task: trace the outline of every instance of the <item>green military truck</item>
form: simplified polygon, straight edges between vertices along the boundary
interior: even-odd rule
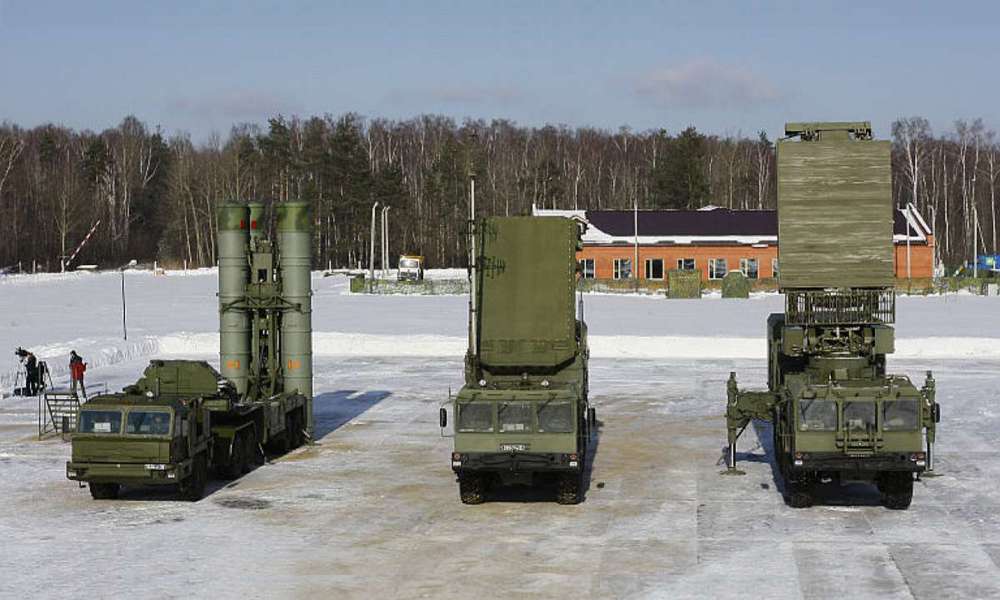
[[[453,399],[454,443],[451,465],[458,479],[462,503],[481,504],[492,485],[532,485],[548,480],[557,482],[557,502],[574,505],[582,500],[582,484],[588,445],[595,422],[595,413],[588,403],[588,353],[586,324],[577,318],[575,295],[577,274],[575,255],[581,241],[577,222],[560,217],[510,217],[483,219],[472,225],[469,346],[465,362],[465,384]],[[447,410],[441,408],[440,427],[447,426]]]
[[[940,412],[930,371],[919,389],[906,376],[886,374],[886,356],[894,351],[895,306],[892,229],[893,218],[889,142],[873,140],[869,122],[787,123],[786,138],[777,145],[779,248],[779,287],[785,296],[785,313],[772,314],[767,321],[768,391],[741,391],[732,372],[727,387],[728,473],[736,473],[736,441],[753,418],[772,421],[775,460],[784,480],[786,500],[793,507],[810,507],[818,484],[863,481],[876,484],[886,508],[907,509],[912,500],[914,478],[933,467],[933,448]]]
[[[194,500],[201,498],[210,473],[233,479],[264,460],[265,453],[281,453],[304,443],[313,432],[311,310],[311,221],[306,203],[290,202],[276,206],[275,243],[267,236],[263,205],[223,205],[218,216],[220,347],[221,373],[203,361],[153,360],[137,382],[120,393],[95,396],[80,408],[77,431],[72,434],[72,456],[66,467],[67,478],[88,484],[94,499],[115,499],[123,485],[176,485],[183,497]]]
[[[184,499],[197,500],[202,497],[210,472],[225,478],[236,478],[263,461],[265,449],[277,454],[303,444],[307,399],[299,394],[278,396],[269,403],[241,402],[234,386],[205,361],[173,360],[153,360],[139,380],[119,393],[96,396],[81,407],[78,426],[72,440],[72,457],[65,467],[68,479],[88,483],[93,499],[115,499],[122,486],[154,486],[175,485]]]

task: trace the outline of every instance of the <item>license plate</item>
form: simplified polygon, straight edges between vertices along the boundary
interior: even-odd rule
[[[528,444],[500,444],[499,448],[501,452],[522,452],[528,450]]]

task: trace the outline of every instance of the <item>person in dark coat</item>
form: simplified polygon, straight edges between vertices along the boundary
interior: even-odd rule
[[[87,365],[77,353],[73,350],[71,353],[69,364],[71,379],[71,391],[76,395],[78,386],[81,394],[86,398],[86,392],[84,384],[84,375]]]
[[[29,396],[37,395],[39,388],[39,371],[36,356],[32,353],[27,351],[25,359],[26,381],[27,392]]]

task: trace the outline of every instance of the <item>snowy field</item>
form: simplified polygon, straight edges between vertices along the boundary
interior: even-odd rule
[[[777,294],[738,300],[671,301],[641,296],[587,295],[585,301],[593,348],[591,388],[601,426],[584,504],[560,507],[542,492],[510,490],[484,506],[462,506],[447,462],[452,442],[437,429],[437,407],[461,384],[466,302],[462,297],[372,297],[346,294],[346,278],[316,276],[314,302],[317,442],[227,485],[215,484],[205,499],[193,505],[146,492],[129,492],[122,501],[96,501],[63,476],[70,446],[56,438],[36,441],[34,400],[0,398],[0,540],[0,597],[170,597],[526,598],[586,597],[673,598],[1000,598],[1000,300],[969,296],[902,298],[898,301],[897,350],[889,369],[922,382],[923,370],[934,369],[943,416],[938,435],[937,477],[917,482],[912,509],[901,513],[880,508],[874,488],[856,486],[822,496],[820,506],[791,510],[782,502],[765,425],[741,438],[742,477],[722,477],[725,378],[736,369],[744,386],[762,386],[766,377],[762,334],[767,313],[782,309]],[[216,274],[208,271],[157,277],[140,272],[126,274],[129,340],[121,340],[120,276],[97,273],[0,278],[0,390],[8,392],[16,365],[12,349],[23,345],[51,363],[57,385],[65,385],[67,352],[74,348],[89,361],[88,381],[116,389],[134,380],[151,356],[217,359]]]

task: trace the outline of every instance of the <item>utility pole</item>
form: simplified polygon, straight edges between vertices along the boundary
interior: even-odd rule
[[[377,200],[372,207],[371,217],[370,240],[369,273],[369,293],[373,293],[374,283],[374,264],[375,238],[376,232],[375,228],[376,220],[376,209],[379,204]]]
[[[476,288],[477,284],[477,269],[475,207],[475,174],[470,172],[470,208],[468,229],[469,239],[469,267],[470,289],[469,314],[469,351],[472,355],[476,355],[478,351],[478,324]]]
[[[636,288],[638,288],[638,270],[639,252],[638,229],[638,214],[637,197],[634,201],[634,259],[631,276],[636,279],[635,284]]]
[[[973,277],[978,278],[978,212],[977,207],[973,203],[973,253],[972,257],[973,265]]]
[[[134,259],[120,268],[121,278],[121,289],[122,311],[123,340],[127,341],[126,308],[125,279],[125,271],[129,268],[136,265],[138,262]]]
[[[388,252],[389,248],[388,239],[388,227],[387,214],[391,207],[392,206],[384,206],[382,210],[382,242],[381,246],[382,252],[382,277],[386,278],[388,274]]]
[[[913,204],[908,204],[906,208],[906,236],[907,258],[907,268],[908,292],[912,284],[911,279],[911,251],[910,228],[910,219],[912,214]]]
[[[123,340],[127,341],[126,307],[125,284],[125,267],[122,267],[120,271],[121,275],[121,288],[122,310],[123,338]]]

